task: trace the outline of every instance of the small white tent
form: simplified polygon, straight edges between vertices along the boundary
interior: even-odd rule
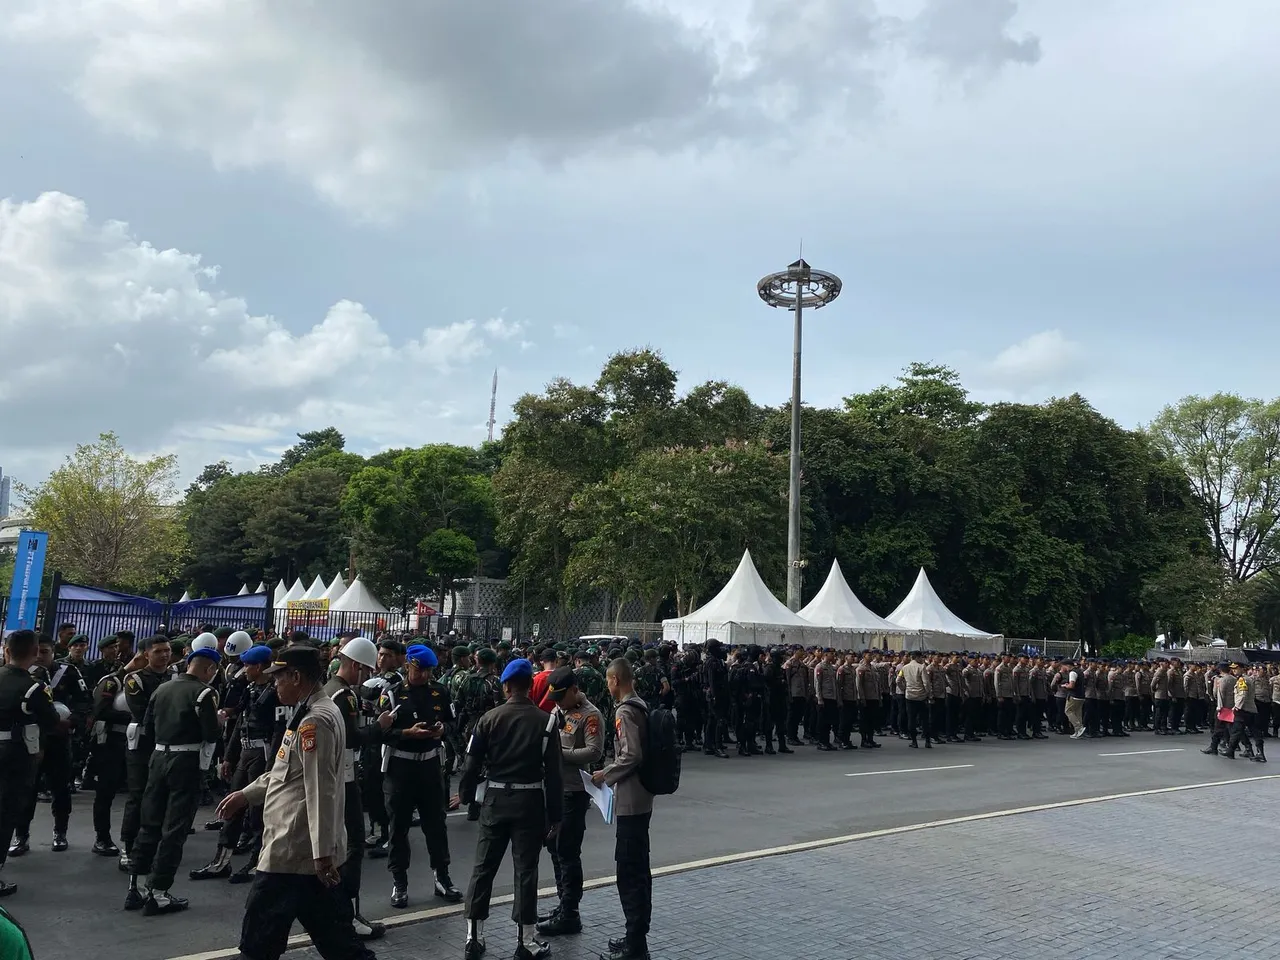
[[[188,591],[184,591],[178,602],[181,603],[186,603],[191,601],[191,597]]]
[[[866,650],[873,635],[902,636],[907,630],[880,617],[864,605],[849,586],[837,561],[833,561],[827,580],[808,605],[799,611],[799,616],[817,627],[860,634],[858,648]],[[832,642],[829,646],[848,646]]]
[[[339,572],[323,594],[322,599],[329,599],[331,609],[334,604],[347,591],[347,584]]]
[[[278,608],[284,607],[289,589],[282,579],[276,585],[273,596],[273,607]]]
[[[269,589],[265,581],[261,581],[260,583],[254,592],[254,595],[264,594],[268,593]]]
[[[245,596],[250,595],[250,591],[247,584],[242,584],[242,586],[236,595],[239,596]]]
[[[886,619],[908,633],[917,635],[908,639],[908,648],[931,649],[944,651],[965,649],[977,652],[999,652],[1002,646],[1000,635],[984,632],[966,623],[949,610],[934,590],[922,567],[911,590],[903,601]]]
[[[288,602],[303,599],[306,592],[305,586],[299,577],[289,589],[280,605],[282,608],[286,607]]]
[[[301,599],[312,600],[321,599],[325,592],[326,586],[321,576],[317,575]]]
[[[377,613],[386,614],[388,610],[357,576],[338,600],[330,605],[330,611],[360,613]]]
[[[789,641],[805,643],[806,628],[814,631],[815,637],[811,642],[822,642],[817,636],[828,632],[818,629],[791,611],[770,592],[760,577],[747,550],[733,575],[721,591],[703,606],[682,618],[671,619],[663,621],[663,639],[683,646],[715,638],[727,644],[753,643],[767,645],[780,643],[785,635]],[[846,634],[845,641],[852,638]]]

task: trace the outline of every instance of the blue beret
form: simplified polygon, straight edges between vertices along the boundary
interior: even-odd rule
[[[245,665],[264,665],[271,662],[273,658],[273,652],[269,646],[259,644],[251,647],[240,656],[241,663]]]
[[[420,667],[429,668],[433,668],[437,666],[438,660],[431,648],[423,644],[412,644],[406,651],[406,659],[414,663]]]
[[[527,659],[522,658],[511,661],[504,670],[501,676],[500,681],[504,683],[516,678],[532,678],[534,672],[532,663]]]
[[[220,663],[221,656],[216,647],[211,648],[198,648],[191,651],[185,660],[189,663],[194,659],[198,657],[202,657],[210,659],[216,664]]]

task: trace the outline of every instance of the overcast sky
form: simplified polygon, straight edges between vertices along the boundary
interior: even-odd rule
[[[759,303],[754,282],[797,256],[843,277],[844,294],[806,324],[805,402],[827,405],[888,380],[914,359],[952,364],[980,398],[1037,400],[1078,390],[1120,422],[1137,426],[1178,396],[1227,389],[1273,397],[1280,330],[1277,251],[1280,69],[1280,5],[1273,0],[609,0],[413,0],[277,2],[270,0],[6,0],[0,43],[0,467],[36,482],[77,443],[114,429],[135,452],[176,451],[187,475],[220,458],[243,468],[278,455],[298,431],[336,424],[356,450],[483,438],[492,370],[500,368],[499,422],[517,396],[558,375],[589,381],[609,352],[646,344],[661,349],[689,384],[716,377],[738,382],[764,404],[789,396],[790,318]]]

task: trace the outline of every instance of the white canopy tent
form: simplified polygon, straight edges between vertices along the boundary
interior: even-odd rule
[[[273,596],[273,607],[278,608],[284,607],[289,589],[282,579],[276,585]]]
[[[864,649],[881,644],[872,644],[873,637],[902,636],[909,631],[880,617],[866,607],[849,586],[837,561],[833,561],[827,580],[808,605],[799,611],[799,616],[817,627],[859,635],[853,649]],[[847,648],[851,645],[831,643],[823,645]],[[814,634],[808,633],[805,639],[811,639]]]
[[[335,575],[334,579],[322,596],[322,599],[329,599],[331,609],[335,602],[343,596],[347,589],[347,585],[340,573]]]
[[[326,585],[321,576],[317,575],[301,599],[311,600],[322,599],[326,590]]]
[[[247,584],[242,584],[242,586],[236,595],[239,596],[245,596],[250,595],[250,591]]]
[[[254,592],[254,595],[263,594],[267,594],[269,589],[265,581],[261,581],[260,583]]]
[[[188,591],[184,591],[178,602],[181,603],[186,603],[191,601],[191,597]]]
[[[385,606],[364,584],[357,575],[346,589],[340,598],[329,606],[331,611],[358,613],[385,614],[389,612]]]
[[[759,575],[747,550],[736,571],[721,591],[703,606],[682,618],[663,621],[663,639],[684,646],[715,638],[726,644],[779,644],[785,639],[791,642],[849,646],[856,638],[851,632],[817,627],[791,611],[771,593]],[[828,644],[828,636],[835,636],[839,639]]]
[[[932,587],[925,570],[921,568],[912,589],[899,605],[886,619],[908,633],[907,649],[928,649],[946,651],[1000,652],[1002,648],[1001,635],[984,632],[966,623],[948,609]]]

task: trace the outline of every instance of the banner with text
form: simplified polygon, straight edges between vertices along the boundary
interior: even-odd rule
[[[44,570],[49,535],[45,532],[23,531],[19,539],[4,627],[5,633],[23,629],[34,629],[38,613],[40,588]]]

